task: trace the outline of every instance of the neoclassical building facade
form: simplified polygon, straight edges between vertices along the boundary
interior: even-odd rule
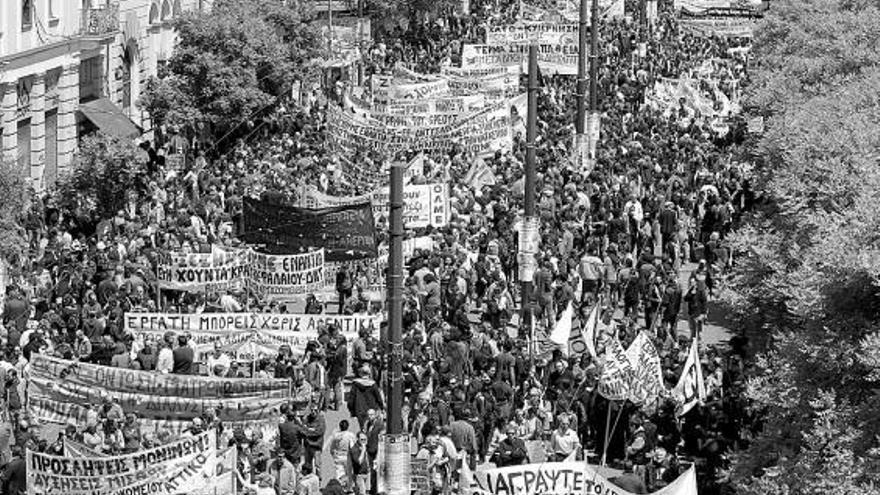
[[[2,125],[2,151],[4,159],[16,160],[23,171],[27,171],[35,189],[41,190],[52,185],[60,174],[71,165],[79,136],[96,128],[108,133],[132,138],[151,133],[151,124],[147,115],[138,106],[137,101],[146,82],[170,56],[176,40],[171,21],[186,11],[206,11],[213,0],[4,0],[4,8],[0,9],[0,121]]]

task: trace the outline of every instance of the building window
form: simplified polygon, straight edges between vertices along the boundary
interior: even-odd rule
[[[178,17],[181,13],[182,12],[180,0],[174,0],[173,6],[172,9],[172,14],[174,18]]]
[[[34,7],[33,0],[22,0],[22,31],[28,30],[32,27],[34,12]]]
[[[156,23],[159,19],[159,8],[157,3],[153,3],[151,6],[149,14],[149,24],[151,25]]]
[[[101,97],[103,89],[103,85],[102,58],[100,56],[90,58],[80,62],[79,73],[79,84],[80,102],[84,103]]]
[[[169,1],[170,0],[164,0],[163,2],[161,14],[161,20],[164,21],[169,19],[171,15],[171,5]]]
[[[50,21],[58,19],[55,8],[55,1],[57,0],[47,0],[48,6],[47,11],[48,9],[48,17]]]

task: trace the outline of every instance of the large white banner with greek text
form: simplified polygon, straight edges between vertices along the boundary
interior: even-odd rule
[[[314,292],[324,286],[324,249],[313,252],[294,255],[271,255],[259,253],[252,253],[248,268],[248,285],[265,299],[284,300],[289,300],[296,296]]]
[[[578,45],[579,27],[577,23],[518,23],[506,25],[493,26],[486,29],[486,44],[495,45],[529,44],[534,42],[540,44],[555,44]]]
[[[139,344],[161,341],[166,332],[185,333],[189,335],[198,361],[204,363],[217,345],[234,360],[247,361],[276,354],[282,345],[287,345],[295,355],[304,354],[307,342],[317,340],[323,328],[335,326],[349,343],[357,338],[360,330],[365,330],[378,339],[382,315],[332,315],[233,313],[178,314],[166,313],[127,313],[124,318],[125,330],[133,336]]]
[[[462,68],[480,68],[501,65],[518,65],[527,71],[527,64],[529,44],[519,44],[493,45],[487,44],[464,44],[462,51],[461,64]],[[538,64],[543,74],[577,75],[578,51],[575,35],[575,44],[549,43],[538,44]]]
[[[435,183],[436,184],[408,185],[404,187],[404,206],[403,219],[405,228],[423,228],[428,226],[441,227],[447,225],[449,218],[449,193],[447,184]],[[372,204],[374,219],[377,225],[387,225],[389,210],[389,197],[390,191],[388,187],[381,188],[368,196],[355,196],[343,197],[333,196],[322,193],[313,187],[307,187],[302,199],[302,206],[309,208],[317,208],[361,203],[368,198]]]
[[[220,378],[192,375],[170,374],[110,367],[60,359],[34,353],[30,363],[31,369],[28,386],[28,408],[31,415],[41,421],[63,424],[72,419],[79,424],[85,422],[90,407],[101,403],[104,396],[109,397],[122,407],[124,413],[136,413],[140,419],[156,424],[170,422],[169,427],[175,428],[212,408],[223,423],[236,424],[253,423],[276,419],[279,407],[290,399],[290,386],[288,380],[235,378]]]
[[[502,101],[448,125],[436,127],[391,128],[369,122],[365,122],[362,118],[334,107],[328,111],[327,126],[329,139],[339,150],[349,153],[359,150],[372,150],[392,153],[410,150],[417,152],[447,152],[455,148],[474,154],[488,154],[500,149],[509,149],[512,143],[510,124],[510,108],[507,101]]]
[[[482,491],[494,495],[632,495],[631,493],[615,485],[600,474],[595,467],[581,462],[557,462],[553,463],[528,464],[517,466],[477,471],[473,474],[475,482]],[[668,486],[654,493],[654,495],[697,495],[696,474],[692,466]]]
[[[216,434],[213,430],[192,437],[182,438],[165,445],[125,455],[82,458],[70,458],[39,453],[27,450],[27,475],[28,495],[62,494],[67,495],[140,495],[213,494],[216,487],[214,483],[217,460]]]

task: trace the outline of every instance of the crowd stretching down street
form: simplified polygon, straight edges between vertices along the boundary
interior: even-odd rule
[[[149,167],[116,216],[103,218],[90,205],[65,209],[51,193],[37,199],[28,215],[28,250],[6,288],[0,331],[0,385],[4,414],[0,429],[0,495],[51,492],[26,490],[35,465],[49,471],[53,457],[133,459],[145,451],[160,464],[175,454],[152,450],[186,440],[178,454],[215,448],[219,474],[225,458],[230,483],[215,493],[368,495],[381,492],[389,376],[385,297],[387,219],[375,223],[379,257],[341,260],[317,245],[301,249],[316,255],[290,271],[319,266],[306,291],[291,300],[269,297],[245,284],[217,284],[212,291],[162,285],[192,256],[210,259],[262,256],[246,241],[249,202],[302,207],[306,196],[347,197],[368,194],[387,184],[389,162],[421,160],[408,184],[446,184],[448,217],[440,226],[407,227],[403,325],[403,421],[421,490],[437,493],[476,493],[480,469],[576,460],[610,469],[610,481],[628,493],[651,493],[669,485],[693,465],[700,494],[727,493],[728,453],[747,447],[756,424],[743,397],[745,340],[704,339],[709,310],[737,256],[726,237],[758,200],[737,152],[747,130],[736,109],[743,87],[749,85],[749,38],[698,35],[683,29],[671,2],[661,1],[647,24],[640,23],[638,5],[626,5],[628,16],[600,20],[597,91],[601,125],[594,166],[573,166],[577,78],[542,68],[537,93],[536,188],[540,243],[530,293],[522,293],[517,252],[523,226],[526,114],[513,118],[510,144],[477,154],[456,142],[440,151],[341,148],[332,138],[339,114],[350,116],[378,95],[345,79],[309,87],[277,108],[260,130],[225,148],[166,129],[161,140],[144,141]],[[463,45],[484,43],[488,26],[511,24],[522,17],[525,1],[471,0],[469,11],[392,29],[374,25],[372,41],[360,49],[364,81],[444,74],[462,63]],[[640,357],[638,348],[650,348],[645,361],[660,363],[646,396],[616,395],[612,348]],[[681,78],[695,81],[698,94],[709,94],[710,111],[730,111],[722,122],[685,99],[658,105],[658,85]],[[682,380],[700,374],[697,401],[682,392]],[[274,342],[249,340],[263,323]],[[525,93],[528,76],[520,73],[516,93]],[[170,155],[186,155],[183,167],[173,167]],[[122,493],[120,484],[96,492]]]

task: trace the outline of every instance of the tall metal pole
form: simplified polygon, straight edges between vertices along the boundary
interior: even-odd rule
[[[538,82],[537,45],[533,43],[529,47],[528,72],[528,95],[526,158],[524,184],[524,226],[532,222],[536,212],[535,203],[536,171],[536,152],[535,147],[537,123],[537,98]],[[533,281],[534,261],[530,259],[526,261],[532,268],[531,273],[527,273],[521,279],[521,298],[522,302],[521,327],[521,332],[531,328],[532,311],[531,304],[531,298]],[[534,256],[534,253],[525,253],[525,257]],[[525,227],[521,235],[526,233]]]
[[[329,29],[328,48],[328,52],[332,53],[333,24],[332,11],[332,0],[327,0],[328,23]]]
[[[390,357],[387,409],[387,432],[391,435],[403,433],[402,409],[403,405],[403,388],[402,365],[403,350],[402,344],[403,286],[403,251],[402,246],[404,231],[402,215],[403,207],[403,182],[405,163],[395,160],[390,167],[390,212],[389,216],[390,230],[388,297],[388,346]]]
[[[587,139],[590,171],[595,166],[596,160],[596,151],[599,129],[598,89],[597,91],[599,62],[599,11],[598,0],[592,0],[591,13],[591,34],[590,59],[589,115],[589,126]]]
[[[358,36],[358,42],[359,48],[363,50],[364,45],[363,32],[364,27],[363,20],[364,0],[358,0],[358,25],[359,29]],[[364,63],[362,57],[358,62],[357,67],[358,71],[357,78],[357,86],[363,86],[364,82]],[[371,37],[371,33],[367,34]]]
[[[589,24],[588,13],[588,0],[580,0],[579,29],[579,49],[577,75],[577,111],[575,124],[576,132],[582,140],[585,130],[585,95],[587,87],[586,70],[587,44],[587,29]],[[596,32],[595,25],[591,31]]]
[[[590,58],[590,76],[589,99],[589,109],[590,113],[594,113],[598,111],[598,102],[597,98],[598,94],[597,88],[598,70],[598,55],[599,49],[598,45],[599,29],[598,25],[599,21],[599,7],[598,0],[592,0],[591,13],[591,39],[589,56]],[[584,8],[581,9],[582,15],[584,15]],[[583,0],[582,4],[587,1]]]

